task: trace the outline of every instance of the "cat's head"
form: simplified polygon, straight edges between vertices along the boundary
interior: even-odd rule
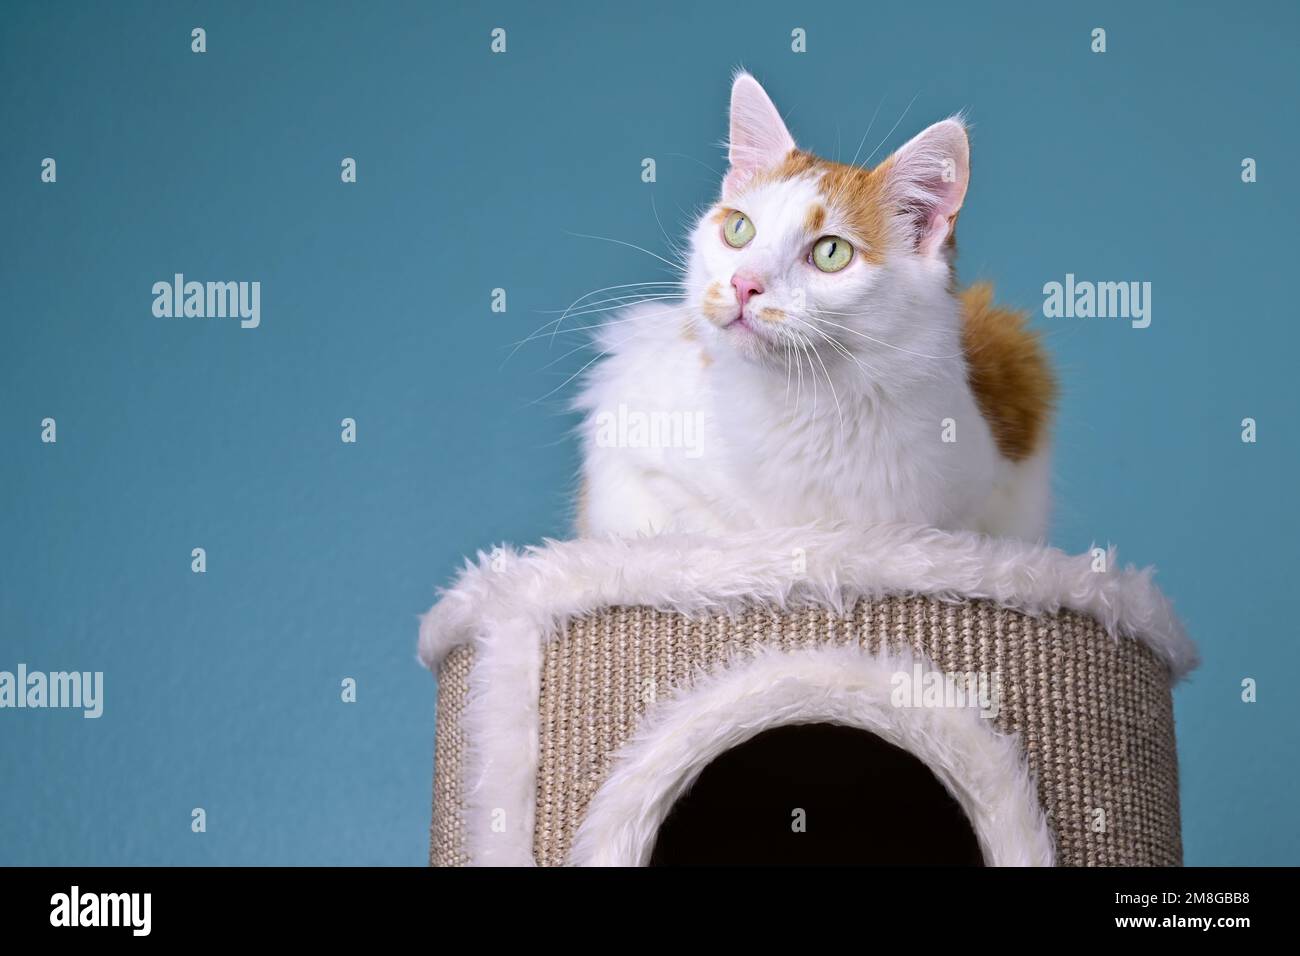
[[[858,355],[935,343],[932,324],[918,329],[914,314],[930,299],[946,294],[950,284],[953,228],[966,191],[969,173],[969,149],[965,125],[956,117],[931,126],[872,169],[825,160],[798,149],[772,101],[753,76],[741,72],[733,84],[730,111],[729,165],[718,202],[705,212],[692,233],[685,281],[687,301],[707,320],[706,333],[747,358],[786,366],[788,350],[811,346],[828,360],[847,351]]]

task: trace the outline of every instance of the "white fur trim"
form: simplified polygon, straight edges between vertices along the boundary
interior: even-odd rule
[[[478,634],[463,717],[464,734],[467,742],[463,781],[465,842],[472,866],[532,866],[532,846],[538,742],[541,642],[526,620],[494,620]]]
[[[964,809],[976,834],[986,863],[995,866],[1053,866],[1053,845],[1017,736],[1000,734],[972,708],[894,707],[891,700],[894,674],[911,672],[913,657],[880,658],[856,648],[828,647],[787,652],[767,650],[696,681],[687,691],[652,708],[633,738],[620,750],[613,769],[593,799],[573,844],[571,862],[578,865],[647,866],[660,828],[670,809],[714,759],[767,729],[785,725],[825,722],[858,727],[906,750],[924,762]]]
[[[781,608],[812,604],[846,611],[857,599],[916,593],[947,600],[985,599],[1032,614],[1051,614],[1065,607],[1095,617],[1113,636],[1140,639],[1168,664],[1175,680],[1184,676],[1198,664],[1198,655],[1165,597],[1151,582],[1152,569],[1119,568],[1113,547],[1106,552],[1106,572],[1095,572],[1090,554],[1071,556],[1054,548],[970,533],[891,523],[860,531],[821,527],[763,530],[713,537],[702,535],[663,535],[633,539],[616,537],[548,543],[519,552],[503,548],[467,564],[455,584],[421,620],[419,651],[425,665],[434,668],[451,648],[471,640],[487,617],[524,619],[539,640],[548,639],[565,620],[612,605],[643,605],[686,613],[735,612],[763,603]]]

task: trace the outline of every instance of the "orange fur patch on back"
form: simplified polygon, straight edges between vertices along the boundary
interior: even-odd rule
[[[993,301],[993,289],[989,283],[976,283],[958,294],[963,312],[963,347],[967,361],[969,382],[979,408],[990,427],[1001,455],[1013,461],[1020,461],[1030,456],[1045,439],[1057,392],[1056,380],[1037,333],[1026,327],[1027,313],[997,306]]]

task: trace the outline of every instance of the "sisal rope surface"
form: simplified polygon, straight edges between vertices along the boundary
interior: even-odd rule
[[[543,649],[534,853],[539,865],[562,865],[590,801],[609,770],[614,753],[630,737],[649,704],[690,686],[695,671],[716,669],[735,654],[761,644],[788,649],[853,644],[874,653],[912,649],[945,671],[998,673],[1001,681],[1001,710],[992,723],[1000,732],[1018,732],[1056,843],[1060,865],[1180,865],[1182,857],[1171,695],[1166,667],[1139,641],[1111,639],[1094,620],[1072,611],[1038,618],[981,601],[952,604],[925,597],[894,597],[859,604],[844,617],[820,608],[777,612],[758,608],[730,618],[722,615],[699,619],[637,607],[612,608],[574,620]],[[440,766],[460,765],[464,742],[444,721],[457,723],[465,695],[448,694],[447,684],[467,680],[469,658],[448,659],[440,673],[438,757]],[[436,778],[432,863],[464,862],[458,832],[456,776]],[[1105,812],[1104,828],[1098,828],[1097,809]]]
[[[439,669],[436,711],[433,810],[430,838],[430,864],[434,866],[463,866],[469,862],[464,849],[464,823],[462,813],[461,785],[465,753],[465,742],[462,730],[462,718],[469,687],[469,674],[473,659],[472,647],[462,645],[450,652]]]

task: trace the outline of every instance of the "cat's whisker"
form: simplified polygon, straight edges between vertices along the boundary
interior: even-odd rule
[[[551,338],[553,343],[563,322],[570,317],[604,311],[610,311],[637,304],[642,301],[656,300],[660,296],[665,298],[675,297],[677,293],[669,293],[665,290],[648,290],[644,292],[631,292],[625,295],[613,297],[584,304],[582,310],[575,311],[577,303],[573,304],[556,319],[543,325],[539,332],[548,327],[552,328]],[[587,306],[606,303],[615,303],[606,309],[588,309]],[[669,287],[676,286],[673,282]]]
[[[577,299],[564,309],[536,310],[544,314],[562,314],[575,307],[610,301],[641,293],[634,291],[612,295],[604,299],[600,299],[584,302],[590,296],[619,289],[628,289],[647,290],[647,294],[657,294],[662,288],[680,287],[680,282],[673,280],[631,283],[594,290]]]
[[[680,263],[675,263],[641,246],[626,241],[613,238],[589,234],[571,232],[568,234],[577,237],[605,241],[640,251],[654,258],[680,273],[685,270]]]
[[[802,356],[794,348],[797,344],[797,338],[792,337],[790,351],[796,359],[798,375],[795,408],[795,414],[797,415],[800,408],[803,388]]]
[[[559,363],[569,356],[592,347],[594,343],[587,341],[578,345],[557,357],[541,367],[542,370],[547,369]],[[576,331],[601,329],[629,322],[641,320],[642,316],[634,316],[623,319],[610,321],[566,331]],[[689,313],[689,309],[685,308],[663,312],[665,316]],[[639,336],[634,335],[623,341],[631,341]]]
[[[836,405],[839,418],[841,439],[844,433],[844,424],[843,409],[826,364],[819,351],[814,346],[812,351],[820,364]],[[792,316],[797,323],[819,334],[833,345],[837,344],[829,335],[804,320]]]
[[[849,358],[853,358],[852,354],[844,345],[822,330],[812,324],[793,316],[790,316],[794,321],[816,333],[820,336],[839,353]]]
[[[665,228],[659,215],[654,199],[653,192],[650,197],[652,212],[668,247],[672,254],[680,260],[685,261],[686,253],[686,249],[676,241],[670,237]]]
[[[653,284],[658,286],[660,279],[652,283],[636,282],[609,286],[592,290],[575,299],[566,310],[563,310],[558,318],[545,324],[531,334],[534,335],[552,326],[557,330],[568,312],[576,307],[590,296],[625,288],[638,288]],[[531,339],[531,335],[529,339],[522,340],[515,345],[502,364],[502,369],[506,365],[522,345]],[[675,281],[663,281],[663,285],[674,286],[680,285]]]
[[[563,310],[554,310],[563,314],[581,306],[589,305],[588,299],[593,296],[622,289],[633,290],[619,295],[630,296],[641,294],[640,289],[649,292],[656,292],[666,288],[680,287],[680,282],[676,280],[652,280],[646,281],[620,284],[590,291],[579,297],[572,302]],[[610,301],[621,296],[616,295],[604,301]]]
[[[812,418],[816,419],[817,415],[818,401],[818,395],[817,380],[815,374],[815,368],[811,356],[808,351],[810,341],[806,335],[802,333],[796,333],[799,346],[809,361],[810,376],[813,392],[813,399]]]
[[[566,387],[573,381],[583,373],[586,369],[609,353],[613,349],[608,349],[602,351],[578,370],[565,379],[562,383],[549,391],[539,398],[530,403],[530,405],[535,405],[543,402],[548,398]]]
[[[882,106],[888,94],[888,89],[882,95],[868,125],[867,129],[864,133],[851,161],[848,165],[856,165],[858,157],[863,146],[873,127]]]
[[[644,317],[638,315],[617,319],[612,319],[588,325],[573,327],[568,327],[563,330],[566,335],[587,331],[591,331],[640,320]],[[554,340],[555,336],[543,330],[539,330],[514,344],[516,348],[528,342],[546,338]],[[688,307],[684,307],[664,310],[660,315],[666,316],[690,312]]]
[[[710,182],[715,182],[722,179],[724,175],[722,171],[717,169],[697,158],[680,152],[670,152],[666,155],[684,158],[696,163],[711,172],[716,178]]]
[[[572,382],[584,373],[587,369],[610,353],[641,337],[639,333],[635,332],[600,352],[557,386],[538,398],[529,403],[529,405],[539,405],[551,396],[567,387]],[[583,346],[570,352],[579,351],[587,346]]]
[[[874,309],[854,312],[844,312],[817,308],[810,311],[818,315],[829,315],[839,317],[846,317],[859,318],[875,315]],[[909,323],[909,328],[930,332],[941,332],[948,331],[946,327],[913,323]]]
[[[617,309],[636,304],[642,301],[663,298],[685,298],[685,293],[671,291],[669,286],[665,288],[628,293],[603,299],[593,299],[561,314],[566,316],[571,316],[596,311]]]
[[[790,349],[786,347],[787,369],[787,378],[785,394],[785,406],[788,410],[792,370],[791,353]]]
[[[671,285],[677,284],[677,280],[642,280],[633,282],[624,283],[593,289],[574,300],[574,304],[580,303],[588,297],[604,292],[610,292],[615,290],[648,286]]]
[[[594,324],[566,329],[566,333],[588,332],[600,330],[629,323],[641,323],[645,321],[645,316],[636,315],[599,322]],[[594,347],[595,342],[588,340],[579,344],[542,366],[540,370],[552,367],[575,353]],[[678,317],[689,317],[693,312],[692,307],[683,306],[664,310],[653,315],[654,320]],[[633,325],[633,334],[615,344],[614,349],[641,337],[646,330]]]
[[[894,125],[862,163],[865,165],[869,164],[872,158],[880,148],[889,138],[901,123],[920,94],[920,90],[912,98]]]
[[[683,300],[687,298],[686,294],[676,294],[662,293],[637,296],[620,297],[620,299],[596,300],[607,304],[598,305],[594,302],[591,307],[569,312],[562,314],[565,319],[587,315],[615,311],[641,304],[654,302]],[[555,323],[547,322],[548,327]]]
[[[825,363],[824,359],[816,348],[813,348],[813,354],[817,359],[821,367],[836,406],[842,440],[844,433],[844,422],[843,409],[829,371]]]
[[[591,347],[591,343],[585,343],[573,348],[540,367],[537,371],[544,371],[553,367],[574,354],[585,350]],[[637,337],[633,336],[628,341]]]
[[[915,351],[893,344],[831,321],[821,317],[822,313],[817,313],[817,321],[857,336],[884,347],[917,357],[935,360],[942,360],[956,358],[962,356],[961,352],[945,355],[934,355]]]
[[[879,377],[880,371],[869,363],[865,363],[842,343],[823,331],[814,326],[810,326],[843,356],[856,364],[862,372],[864,377],[868,382],[872,381],[871,376]]]
[[[609,237],[573,232],[567,234],[577,237],[604,241],[634,249],[644,253],[663,263],[673,270],[680,276],[685,276],[685,267],[680,263],[675,263],[641,246],[622,240]],[[557,333],[566,315],[561,315],[555,322],[553,331]],[[571,305],[570,310],[581,303],[584,296]]]
[[[589,298],[604,293],[617,293],[617,290],[656,290],[666,287],[677,287],[681,284],[676,280],[650,280],[645,281],[626,283],[599,288],[585,293],[574,300],[564,310],[550,310],[562,314],[585,304]],[[640,294],[636,291],[628,291],[622,295],[631,295]],[[619,297],[615,294],[612,298]]]

